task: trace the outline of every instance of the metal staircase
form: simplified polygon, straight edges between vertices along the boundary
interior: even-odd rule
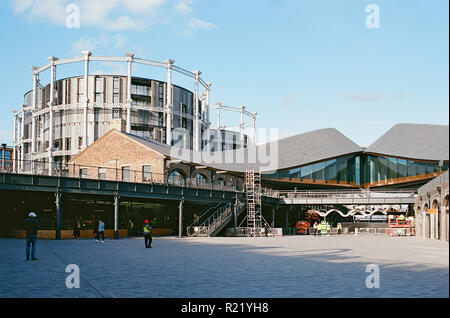
[[[191,237],[211,237],[215,236],[232,220],[233,216],[234,208],[239,215],[245,207],[245,204],[238,200],[237,199],[234,207],[232,202],[222,203],[217,205],[215,209],[208,209],[207,213],[214,212],[202,222],[197,224],[194,223],[187,227],[187,235]]]

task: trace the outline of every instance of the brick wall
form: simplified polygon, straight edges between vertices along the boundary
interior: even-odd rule
[[[116,176],[116,165],[117,167],[117,176],[118,180],[122,180],[122,167],[130,167],[130,182],[142,182],[142,170],[144,165],[151,165],[151,177],[153,182],[161,182],[164,174],[164,156],[134,141],[116,130],[112,130],[71,160],[69,164],[74,165],[69,168],[69,174],[73,174],[78,177],[80,167],[81,168],[87,169],[87,177],[97,179],[99,172],[97,167],[106,168],[107,180],[115,180]]]

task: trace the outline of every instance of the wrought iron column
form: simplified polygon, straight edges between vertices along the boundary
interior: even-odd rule
[[[114,195],[114,239],[119,239],[119,213],[120,197],[117,192]]]
[[[182,199],[179,204],[179,232],[178,237],[181,238],[182,238],[183,232],[183,210],[184,202]]]
[[[55,202],[56,206],[56,235],[55,239],[57,240],[61,240],[61,192],[58,190],[55,194],[55,198],[56,198]]]

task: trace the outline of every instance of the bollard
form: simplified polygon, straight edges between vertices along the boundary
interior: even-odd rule
[[[355,227],[354,235],[358,235],[358,230],[360,229],[356,228]]]

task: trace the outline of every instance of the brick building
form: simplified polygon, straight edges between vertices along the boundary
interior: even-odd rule
[[[168,182],[176,185],[193,184],[200,187],[203,185],[207,187],[211,185],[218,187],[241,185],[243,181],[240,176],[215,169],[194,161],[184,161],[172,156],[175,148],[159,142],[142,138],[116,129],[112,129],[72,159],[68,165],[68,176],[95,179],[116,180],[121,181],[163,183]],[[185,150],[192,155],[193,151]]]

